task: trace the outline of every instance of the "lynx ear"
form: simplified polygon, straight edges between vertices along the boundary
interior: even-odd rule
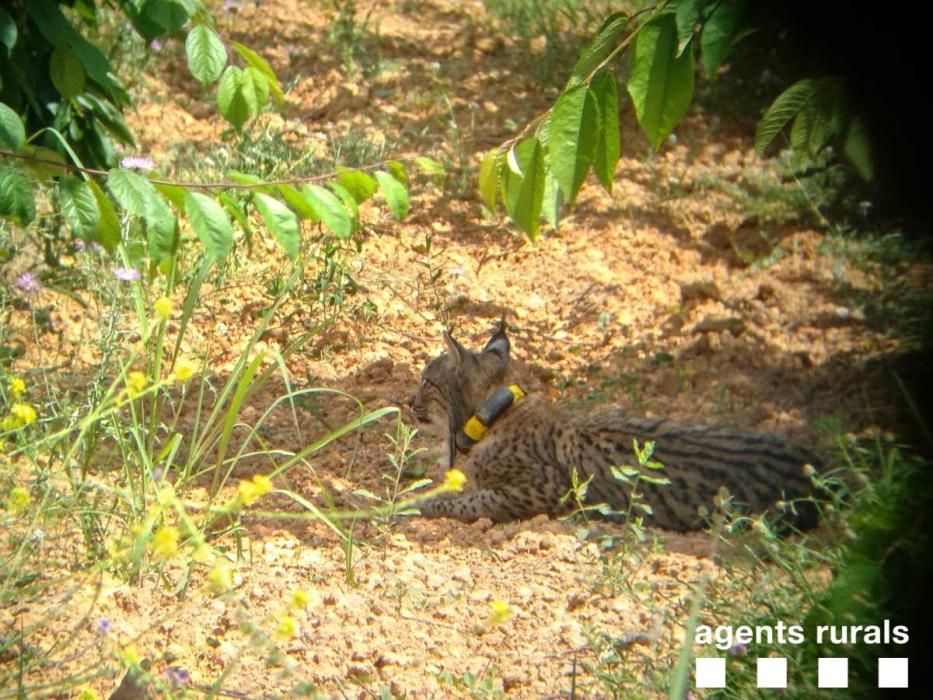
[[[449,332],[444,331],[443,337],[449,353],[457,365],[460,365],[470,354],[469,350],[453,339]]]
[[[483,354],[491,353],[499,356],[504,366],[508,364],[510,357],[510,342],[506,334],[504,320],[500,325],[499,329],[489,340],[483,350]]]

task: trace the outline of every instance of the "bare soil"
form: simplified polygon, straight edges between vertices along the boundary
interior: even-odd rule
[[[899,429],[904,422],[885,366],[899,347],[886,326],[873,322],[871,310],[884,291],[878,272],[833,252],[823,231],[798,217],[785,223],[752,221],[722,189],[705,185],[760,177],[782,186],[771,163],[754,155],[752,121],[712,124],[693,113],[655,156],[628,116],[623,123],[623,154],[611,195],[591,183],[559,229],[530,244],[498,218],[488,218],[473,195],[453,196],[430,186],[415,188],[413,214],[398,223],[377,203],[365,209],[360,250],[345,257],[357,286],[332,324],[288,364],[293,385],[337,388],[360,399],[365,410],[406,404],[425,362],[442,349],[441,334],[448,322],[461,342],[478,347],[503,315],[509,324],[518,376],[527,388],[582,411],[598,403],[624,403],[633,413],[730,424],[786,435],[830,452],[813,420],[835,415],[849,433]],[[574,683],[578,697],[605,697],[587,641],[592,630],[643,637],[632,658],[676,656],[692,588],[704,572],[716,577],[709,536],[654,533],[660,546],[631,570],[627,595],[609,588],[597,545],[577,537],[575,525],[542,517],[509,525],[404,519],[387,527],[358,522],[350,578],[346,553],[334,534],[319,522],[246,517],[235,591],[220,598],[207,592],[200,569],[182,596],[171,590],[183,571],[179,563],[137,585],[81,570],[76,531],[46,540],[50,596],[40,605],[0,612],[0,626],[49,614],[36,646],[68,649],[52,676],[85,666],[88,654],[133,642],[158,675],[169,665],[184,667],[199,687],[225,674],[223,688],[238,697],[288,696],[299,680],[313,681],[323,697],[375,698],[383,687],[412,698],[468,696],[467,690],[442,683],[443,674],[485,676],[510,697],[567,697]],[[497,31],[480,2],[377,3],[367,44],[388,67],[373,77],[347,77],[326,34],[333,15],[316,3],[269,0],[218,13],[221,31],[266,55],[287,86],[286,107],[259,120],[295,146],[326,152],[329,137],[357,130],[391,143],[395,158],[424,152],[454,164],[462,152],[470,164],[548,105],[554,94],[535,85],[522,47]],[[172,177],[177,153],[208,155],[225,126],[184,68],[181,48],[168,46],[157,70],[142,77],[141,103],[130,120],[141,147]],[[227,376],[269,299],[264,285],[286,266],[261,230],[246,268],[207,288],[184,343],[206,353],[218,382]],[[319,505],[325,487],[340,505],[367,504],[353,489],[385,492],[392,419],[336,441],[277,482]],[[51,330],[28,348],[21,366],[93,365],[85,342],[95,334],[96,312],[48,289],[35,304],[51,307]],[[278,448],[296,451],[359,414],[354,402],[324,394],[300,412],[300,433],[285,410],[274,415],[263,435]],[[311,591],[311,605],[297,615],[301,633],[281,646],[289,660],[276,667],[248,643],[242,620],[266,626],[299,587]],[[322,308],[298,297],[287,304],[258,348],[279,349],[321,321]],[[274,382],[243,411],[243,423],[252,423],[284,387]],[[512,615],[500,625],[488,622],[491,600],[507,601]],[[297,512],[289,499],[272,495],[262,509]],[[94,630],[101,617],[113,624],[106,640]],[[112,678],[92,683],[105,694],[120,680]],[[431,478],[441,476],[434,460],[421,456]],[[28,310],[11,320],[28,328]],[[903,270],[925,280],[925,270]]]

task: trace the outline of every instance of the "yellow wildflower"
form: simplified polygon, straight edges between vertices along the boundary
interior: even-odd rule
[[[139,394],[146,388],[148,381],[145,374],[140,371],[132,371],[127,374],[126,380],[127,388],[127,394],[132,398]]]
[[[220,594],[225,592],[231,588],[233,584],[233,573],[232,568],[226,560],[220,559],[208,574],[207,579],[209,586],[213,592]]]
[[[156,493],[156,499],[159,505],[165,507],[171,505],[174,501],[176,497],[173,484],[170,483],[166,483],[159,487]]]
[[[488,620],[488,624],[491,626],[495,626],[503,624],[510,616],[511,613],[509,605],[506,601],[497,599],[489,602],[490,614]]]
[[[171,375],[172,379],[184,382],[189,380],[199,369],[199,363],[186,358],[181,357],[176,360],[174,368]]]
[[[13,403],[10,409],[10,414],[21,421],[21,425],[28,425],[36,422],[37,418],[37,414],[35,409],[31,405],[22,403]]]
[[[15,514],[19,514],[25,511],[31,502],[31,498],[29,490],[24,487],[21,486],[11,489],[8,499],[8,508]]]
[[[191,556],[194,561],[200,563],[205,563],[209,560],[212,550],[207,544],[203,542],[195,546]]]
[[[276,637],[281,640],[286,640],[291,639],[297,636],[299,632],[299,626],[297,621],[292,617],[288,615],[284,615],[280,617],[278,627],[276,631]]]
[[[158,317],[163,320],[168,320],[171,316],[174,310],[174,305],[171,299],[166,297],[162,297],[154,302],[153,307]]]
[[[249,505],[274,489],[270,479],[266,476],[257,474],[253,476],[251,481],[240,481],[238,489],[239,500],[244,505]]]
[[[18,398],[25,393],[26,387],[24,380],[19,377],[13,377],[8,384],[9,391],[13,398]]]
[[[37,412],[31,405],[22,403],[13,403],[10,408],[9,414],[0,421],[0,430],[7,431],[18,429],[22,427],[36,422],[37,418]]]
[[[142,656],[135,645],[131,644],[122,649],[119,653],[120,659],[126,667],[131,667],[139,666],[142,660]]]
[[[79,693],[76,700],[100,700],[99,694],[94,690],[90,688],[83,688]]]
[[[173,526],[165,526],[157,530],[152,539],[151,544],[152,550],[156,555],[166,559],[172,557],[177,553],[180,533],[177,527]]]
[[[0,454],[2,454],[5,452],[6,448],[6,446],[3,440],[0,440]]]
[[[291,595],[291,601],[289,605],[289,609],[303,609],[307,607],[310,601],[310,596],[308,592],[300,589],[295,589]]]
[[[458,492],[462,491],[463,487],[467,480],[466,474],[459,469],[453,468],[446,471],[444,482],[442,488],[446,491],[451,491]]]

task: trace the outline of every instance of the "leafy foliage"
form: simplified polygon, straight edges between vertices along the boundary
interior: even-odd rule
[[[120,114],[130,99],[112,71],[106,54],[82,36],[81,23],[95,28],[102,10],[93,2],[83,2],[81,12],[62,12],[62,7],[71,3],[38,0],[0,13],[0,52],[9,57],[0,66],[0,144],[5,160],[0,167],[0,216],[25,227],[35,220],[37,194],[49,184],[56,185],[56,205],[73,238],[100,244],[108,253],[116,254],[121,241],[125,242],[134,264],[147,260],[151,269],[165,267],[178,252],[181,239],[179,216],[186,218],[210,258],[219,263],[235,248],[238,227],[247,239],[251,234],[250,212],[254,210],[281,248],[293,260],[302,252],[301,220],[320,224],[338,240],[348,239],[361,227],[358,206],[380,192],[393,216],[404,219],[411,207],[406,166],[392,160],[372,176],[361,170],[341,170],[335,174],[267,185],[255,175],[228,170],[226,179],[247,191],[244,197],[161,179],[147,158],[124,158],[117,167],[113,140],[130,147],[135,143]],[[284,90],[266,59],[238,41],[227,46],[202,0],[149,0],[119,3],[119,9],[142,38],[149,40],[186,31],[185,52],[190,73],[206,88],[215,85],[218,110],[237,132],[245,129],[266,107],[284,105]],[[444,172],[439,163],[421,156],[416,161],[417,169],[434,179]],[[129,228],[122,230],[120,216],[124,215]]]
[[[713,81],[735,45],[755,32],[745,0],[678,0],[648,6],[630,17],[621,11],[608,16],[588,46],[580,52],[565,86],[550,110],[500,147],[486,154],[480,164],[478,184],[480,200],[492,212],[500,200],[514,223],[532,240],[538,235],[542,216],[556,229],[565,204],[572,207],[589,171],[610,192],[620,152],[619,111],[619,77],[611,71],[614,60],[631,47],[624,84],[641,130],[654,150],[659,150],[689,110],[694,97],[696,65],[699,61],[708,80]],[[815,160],[832,140],[842,141],[842,152],[864,180],[871,180],[874,171],[871,147],[864,118],[850,110],[843,81],[834,78],[802,79],[778,97],[760,121],[755,145],[761,154],[788,124],[792,124],[789,143],[795,152]],[[527,176],[520,163],[534,152],[529,141],[536,140],[542,148],[541,160],[533,159],[531,173]]]

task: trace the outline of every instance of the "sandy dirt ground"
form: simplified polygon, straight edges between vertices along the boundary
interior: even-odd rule
[[[878,272],[836,252],[819,226],[751,219],[719,183],[763,181],[791,190],[753,150],[753,121],[712,124],[693,112],[655,156],[628,116],[623,119],[623,154],[611,195],[590,182],[561,228],[530,244],[500,219],[485,216],[475,196],[416,186],[410,218],[397,223],[378,202],[364,209],[359,250],[340,254],[355,281],[335,320],[287,362],[294,387],[331,387],[358,397],[365,410],[404,405],[426,361],[440,351],[446,323],[467,346],[480,346],[503,314],[509,322],[517,375],[527,389],[582,411],[598,404],[622,403],[634,414],[726,423],[787,435],[829,453],[828,437],[813,424],[831,416],[850,434],[899,429],[906,423],[886,368],[899,343],[871,315],[885,291]],[[82,567],[75,530],[45,541],[49,595],[18,610],[0,611],[4,626],[22,618],[46,620],[42,646],[64,649],[50,674],[64,674],[131,642],[160,675],[170,665],[186,669],[197,687],[216,681],[234,697],[292,697],[301,681],[314,684],[322,697],[496,697],[609,697],[597,674],[606,657],[594,641],[601,634],[634,639],[624,654],[634,688],[651,695],[650,660],[677,658],[691,592],[702,575],[717,579],[710,536],[650,533],[657,541],[613,576],[596,541],[579,537],[576,524],[542,518],[509,525],[406,519],[390,524],[357,522],[352,552],[321,522],[246,516],[240,540],[244,553],[231,594],[213,596],[198,569],[183,596],[172,590],[185,569],[179,562],[135,585]],[[295,147],[327,154],[330,137],[355,131],[391,143],[395,158],[426,152],[445,162],[471,162],[549,104],[554,92],[535,88],[522,47],[497,30],[480,2],[390,2],[373,9],[370,39],[385,67],[373,77],[347,77],[326,34],[334,13],[320,3],[271,0],[218,11],[221,31],[266,55],[287,87],[286,106],[259,121]],[[168,46],[155,71],[140,78],[141,103],[129,119],[142,151],[184,180],[182,157],[208,156],[225,127],[184,67],[181,48]],[[260,230],[248,266],[208,285],[184,341],[186,349],[205,351],[216,384],[227,377],[269,300],[265,284],[286,267],[270,240]],[[385,493],[395,421],[391,417],[330,444],[276,482],[321,506],[325,489],[340,507],[368,504],[356,489]],[[95,364],[85,341],[96,333],[96,313],[48,289],[36,303],[49,306],[54,328],[28,349],[22,367]],[[287,410],[275,411],[262,434],[275,448],[297,451],[359,414],[356,403],[322,394],[299,408],[299,431]],[[307,293],[287,301],[257,349],[277,350],[322,322],[327,310]],[[297,636],[280,644],[281,659],[250,644],[249,624],[268,628],[296,588],[311,592]],[[275,380],[251,399],[240,417],[251,424],[285,387]],[[292,500],[273,494],[262,510],[301,511]],[[432,479],[441,476],[430,450],[413,459]],[[510,615],[498,624],[490,620],[491,601],[506,601]],[[234,476],[248,478],[262,459],[239,466]],[[120,680],[114,676],[91,684],[105,694]],[[96,629],[102,617],[112,626],[105,639]],[[904,269],[899,276],[924,278],[925,270]],[[27,327],[27,311],[10,321]],[[94,478],[108,479],[106,463]],[[307,237],[324,235],[308,225]]]

